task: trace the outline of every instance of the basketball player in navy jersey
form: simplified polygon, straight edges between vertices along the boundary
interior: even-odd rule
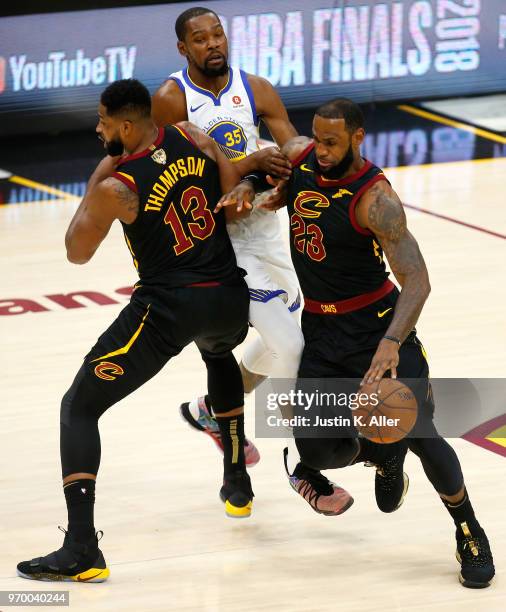
[[[161,126],[188,119],[213,138],[243,176],[258,172],[288,178],[291,171],[289,162],[278,148],[297,134],[276,91],[266,79],[247,73],[228,64],[228,42],[218,16],[209,8],[193,7],[180,14],[175,25],[179,52],[188,62],[187,67],[170,75],[153,97],[153,118]],[[250,290],[250,321],[261,337],[246,348],[240,365],[246,392],[250,392],[267,377],[295,379],[303,347],[303,339],[298,320],[300,301],[297,279],[282,241],[279,218],[258,207],[238,213],[232,208],[227,209],[228,229],[239,265],[247,272],[246,281]],[[194,429],[206,432],[221,449],[220,431],[212,415],[209,397],[201,397],[182,404],[180,413]],[[327,495],[318,498],[314,509],[329,514],[341,514],[353,501],[347,492],[319,476],[316,485],[321,487],[323,479]],[[260,150],[258,144],[260,119],[264,122],[278,146]],[[246,464],[251,467],[258,462],[260,455],[253,443],[246,439]],[[304,497],[308,502],[314,498],[309,490]]]
[[[109,574],[94,528],[95,481],[100,461],[99,418],[106,410],[145,383],[192,341],[198,346],[208,372],[208,387],[224,447],[224,479],[220,495],[229,516],[249,517],[253,494],[244,459],[243,385],[240,370],[231,350],[245,339],[248,327],[249,294],[228,236],[223,211],[215,212],[223,191],[240,200],[254,198],[250,182],[239,182],[240,175],[219,149],[214,141],[189,123],[159,129],[151,118],[151,100],[148,90],[135,79],[114,82],[102,92],[97,131],[111,157],[126,153],[116,166],[108,155],[98,166],[89,182],[87,192],[68,228],[65,241],[69,261],[80,265],[89,261],[118,218],[140,279],[129,303],[91,349],[67,393],[63,397],[60,416],[62,477],[68,512],[68,525],[62,549],[18,564],[18,575],[29,579],[102,582]]]
[[[430,291],[428,272],[416,240],[408,229],[402,203],[380,168],[361,157],[360,146],[365,136],[363,115],[358,105],[347,99],[337,99],[320,106],[313,119],[313,138],[297,137],[286,143],[282,150],[292,163],[292,176],[275,187],[276,194],[284,192],[290,220],[291,255],[304,297],[302,324],[305,346],[299,370],[299,378],[359,378],[364,384],[379,381],[388,372],[394,377],[419,379],[423,391],[421,410],[429,417],[430,437],[414,437],[389,445],[375,444],[364,438],[313,439],[295,436],[301,460],[289,480],[295,489],[306,486],[305,474],[310,471],[343,467],[358,462],[368,462],[376,465],[375,493],[378,506],[383,512],[392,512],[401,505],[409,483],[402,467],[408,448],[418,456],[428,477],[456,525],[457,556],[461,564],[460,582],[466,587],[477,588],[488,586],[494,575],[493,559],[485,532],[476,519],[465,485],[459,461],[453,449],[436,431],[432,422],[434,407],[428,379],[428,366],[423,348],[416,335],[415,325]],[[385,256],[401,290],[389,280],[384,261]],[[273,208],[266,194],[265,208]]]

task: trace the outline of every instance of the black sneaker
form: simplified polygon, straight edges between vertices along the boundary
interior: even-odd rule
[[[495,574],[493,559],[488,539],[483,529],[480,527],[474,529],[472,534],[467,523],[464,521],[456,531],[457,548],[456,555],[457,559],[461,565],[461,571],[459,575],[459,579],[462,585],[469,588],[484,588],[489,586]]]
[[[106,565],[103,555],[98,546],[98,542],[104,534],[100,530],[85,544],[76,542],[64,528],[58,528],[66,534],[62,548],[43,557],[34,558],[30,561],[20,562],[17,566],[17,574],[21,577],[34,580],[51,581],[104,582],[109,576],[110,572]]]
[[[220,491],[220,498],[225,504],[225,510],[228,517],[235,518],[246,518],[251,515],[252,501],[254,494],[252,490],[250,479],[248,474],[244,471],[238,470],[230,474],[225,475],[222,487]]]
[[[403,470],[404,461],[408,448],[406,442],[402,441],[390,445],[392,453],[379,465],[368,462],[364,464],[369,467],[372,466],[376,467],[375,486],[375,495],[378,508],[383,512],[388,513],[394,512],[402,505],[409,486],[409,479],[407,474]]]

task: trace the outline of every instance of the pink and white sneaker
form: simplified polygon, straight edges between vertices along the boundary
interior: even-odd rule
[[[185,402],[180,405],[180,413],[182,417],[191,427],[208,435],[215,443],[222,454],[223,452],[223,446],[218,424],[215,417],[210,412],[204,396],[197,398],[199,415],[196,420],[190,409],[190,402]],[[247,467],[253,467],[260,461],[260,453],[254,444],[246,438],[244,451],[245,455],[245,463]]]
[[[287,462],[288,449],[284,448],[284,455],[285,468],[288,476],[290,485],[299,495],[305,499],[315,512],[328,516],[340,515],[350,508],[355,501],[348,492],[330,481],[318,471],[307,467],[299,462],[291,475],[289,472]]]

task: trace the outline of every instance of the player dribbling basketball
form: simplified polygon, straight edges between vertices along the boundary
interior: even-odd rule
[[[359,107],[348,99],[337,99],[320,106],[313,119],[313,138],[299,137],[290,140],[282,149],[293,165],[289,181],[281,181],[275,189],[277,198],[284,189],[290,222],[290,242],[292,259],[305,300],[302,322],[305,343],[298,378],[359,378],[365,385],[380,381],[388,370],[392,377],[419,379],[415,392],[420,412],[431,419],[434,408],[428,377],[429,372],[424,350],[414,328],[430,290],[428,273],[416,240],[408,230],[402,203],[380,169],[360,156],[360,146],[365,136],[363,115]],[[466,587],[479,588],[488,586],[494,575],[493,560],[486,534],[476,518],[467,493],[459,461],[453,449],[437,432],[431,421],[431,437],[416,438],[416,428],[409,439],[387,445],[376,444],[364,438],[306,438],[294,431],[301,460],[290,479],[292,485],[303,497],[307,487],[306,474],[311,472],[313,483],[319,470],[342,467],[359,462],[369,462],[377,466],[375,485],[377,506],[384,512],[393,512],[402,503],[408,484],[402,465],[408,448],[420,458],[425,472],[456,525],[457,559],[461,562],[460,582]],[[401,291],[388,279],[384,255],[401,287]],[[271,203],[267,195],[263,206],[273,209],[280,204]]]

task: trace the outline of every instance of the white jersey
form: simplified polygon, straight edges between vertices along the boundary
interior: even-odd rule
[[[233,162],[241,159],[258,150],[259,131],[258,126],[259,120],[252,91],[245,72],[239,69],[230,67],[228,82],[218,95],[195,84],[191,79],[186,68],[170,75],[169,78],[174,80],[185,94],[188,120],[196,125],[214,139],[228,158]],[[229,233],[236,252],[243,249],[247,245],[248,250],[258,253],[263,253],[271,247],[265,241],[272,242],[272,248],[278,249],[282,242],[279,219],[277,215],[259,208],[255,208],[248,217],[228,224]]]
[[[303,345],[303,338],[298,322],[298,312],[300,301],[297,278],[282,239],[279,215],[255,207],[247,218],[226,224],[236,254],[237,264],[247,272],[245,279],[250,291],[250,320],[257,330],[261,337],[248,347],[243,357],[243,363],[248,370],[265,376],[272,375],[282,378],[295,378]],[[187,68],[169,75],[185,94],[188,120],[196,125],[214,139],[228,158],[234,163],[259,149],[258,118],[253,94],[245,71],[230,67],[228,83],[217,95],[196,85],[190,79]],[[281,298],[286,306],[274,298]]]
[[[215,140],[228,158],[234,161],[241,159],[258,149],[259,130],[255,104],[252,92],[245,72],[231,67],[229,71],[229,78],[227,83],[217,96],[209,90],[197,86],[190,78],[187,68],[171,74],[169,78],[174,80],[185,93],[188,120],[196,125]]]

